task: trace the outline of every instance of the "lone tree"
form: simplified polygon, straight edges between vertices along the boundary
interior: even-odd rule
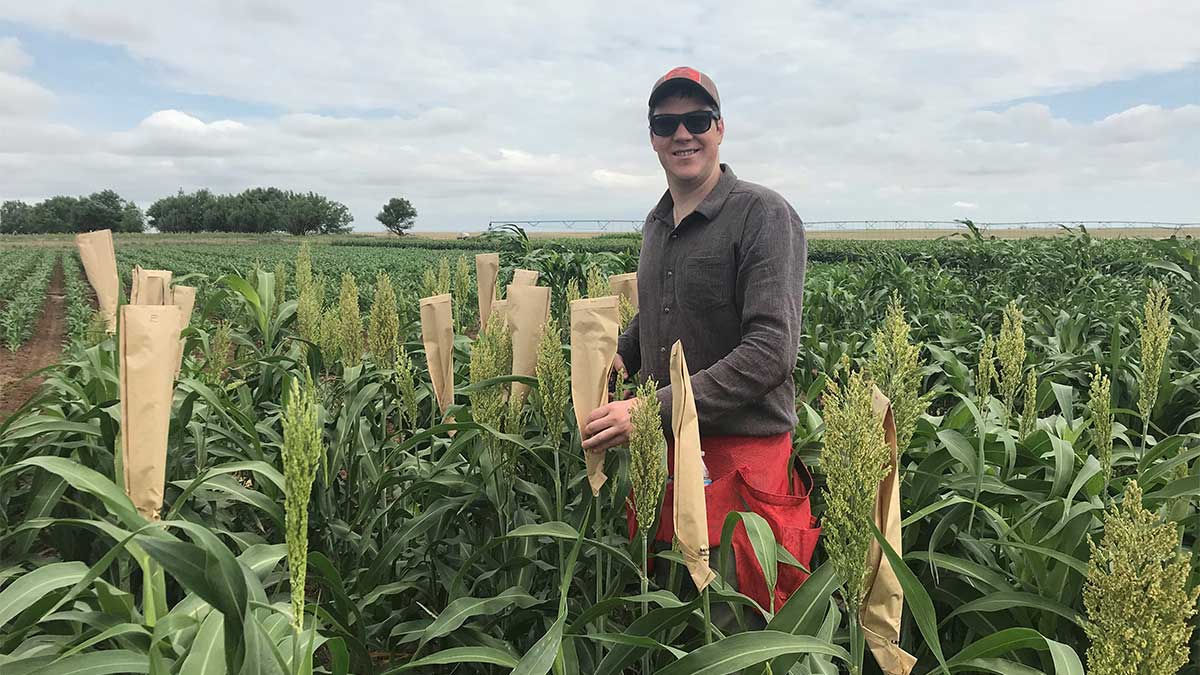
[[[417,211],[407,199],[394,197],[387,203],[376,217],[388,230],[398,235],[403,235],[405,231],[412,227],[417,216]]]

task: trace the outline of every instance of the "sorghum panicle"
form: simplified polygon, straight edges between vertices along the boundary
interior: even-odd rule
[[[556,447],[562,433],[562,427],[566,409],[570,399],[569,367],[552,318],[545,323],[539,344],[536,365],[536,373],[538,380],[546,435]]]
[[[347,366],[355,366],[361,363],[363,351],[363,331],[359,303],[359,293],[354,275],[349,272],[343,272],[342,276],[338,312],[340,339],[341,356]]]
[[[452,285],[451,270],[448,257],[442,256],[439,261],[436,282],[436,295],[447,294],[451,292]]]
[[[304,595],[308,546],[308,506],[318,464],[323,454],[322,433],[313,383],[306,371],[303,389],[298,379],[293,379],[283,417],[283,432],[282,461],[284,469],[286,536],[294,631],[299,633],[303,628]]]
[[[1160,377],[1171,335],[1170,298],[1165,287],[1155,284],[1149,289],[1145,303],[1143,315],[1139,322],[1141,363],[1141,375],[1139,382],[1138,410],[1143,420],[1148,420],[1156,402]]]
[[[396,355],[395,368],[400,399],[401,414],[407,423],[409,429],[416,429],[419,417],[419,409],[416,390],[417,374],[410,356],[404,346],[397,341],[394,350]]]
[[[891,403],[896,427],[897,444],[900,452],[905,452],[914,432],[917,421],[926,411],[933,397],[933,392],[919,393],[922,383],[920,354],[921,345],[910,342],[910,327],[904,316],[904,308],[897,293],[893,293],[886,315],[883,328],[875,332],[873,337],[874,351],[868,362],[866,371]]]
[[[287,269],[286,265],[283,261],[279,261],[276,265],[274,271],[275,293],[275,307],[277,313],[286,299]]]
[[[330,368],[341,356],[341,339],[340,316],[336,307],[331,306],[325,310],[321,318],[317,341],[326,369]]]
[[[989,333],[984,338],[981,346],[976,376],[976,390],[981,408],[990,396],[991,392],[991,386],[996,377],[995,362],[995,340]]]
[[[378,364],[386,364],[394,361],[395,356],[394,349],[398,341],[399,327],[399,320],[395,290],[389,275],[385,272],[379,271],[376,277],[369,322],[369,330],[368,334],[369,350]]]
[[[620,332],[624,332],[637,314],[637,311],[629,300],[622,294],[619,298],[619,310]]]
[[[611,295],[611,289],[607,278],[601,269],[597,265],[593,265],[587,270],[586,277],[586,289],[588,298],[597,298]]]
[[[999,338],[996,347],[997,355],[1000,362],[1000,392],[1005,405],[1007,417],[1011,419],[1012,411],[1021,388],[1024,363],[1026,355],[1025,338],[1023,326],[1023,313],[1014,301],[1010,301],[1005,310]]]
[[[464,332],[471,318],[471,308],[477,306],[474,300],[475,292],[475,282],[473,275],[472,268],[465,255],[458,255],[454,278],[454,298],[453,307],[455,314],[456,332],[460,333]]]
[[[1089,392],[1088,408],[1093,427],[1092,439],[1103,474],[1104,484],[1108,485],[1112,478],[1113,416],[1111,409],[1111,390],[1109,378],[1102,373],[1100,366],[1095,364]]]
[[[438,294],[438,283],[435,269],[431,266],[427,266],[423,272],[421,284],[421,297],[431,297]]]
[[[1021,440],[1028,438],[1036,428],[1037,418],[1037,377],[1034,369],[1030,368],[1027,372],[1024,388],[1024,404],[1020,420],[1020,427],[1019,436]]]
[[[870,526],[873,516],[878,485],[887,474],[888,449],[881,420],[875,416],[872,405],[871,382],[855,371],[843,389],[834,379],[827,382],[824,400],[825,437],[820,463],[827,480],[826,511],[824,518],[824,533],[828,553],[835,569],[846,584],[847,601],[856,615],[865,596],[866,556],[873,537]]]
[[[1189,657],[1190,618],[1195,614],[1200,587],[1188,590],[1189,562],[1180,551],[1179,535],[1174,523],[1166,523],[1141,505],[1142,491],[1135,481],[1129,481],[1122,503],[1111,505],[1104,518],[1104,533],[1100,544],[1089,541],[1091,553],[1083,594],[1087,620],[1084,630],[1091,643],[1087,651],[1088,675],[1167,675],[1177,673]]]
[[[659,507],[659,503],[667,478],[666,455],[666,445],[661,422],[660,405],[656,392],[657,386],[653,379],[649,379],[637,388],[636,403],[631,409],[630,418],[631,429],[629,439],[630,461],[629,473],[631,482],[638,528],[644,537],[648,537]]]

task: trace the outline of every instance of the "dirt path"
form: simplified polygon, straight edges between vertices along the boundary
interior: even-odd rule
[[[47,297],[33,334],[29,340],[14,353],[6,347],[0,346],[0,424],[4,421],[10,413],[25,403],[36,391],[43,381],[40,376],[21,381],[25,375],[59,362],[66,329],[64,284],[63,269],[60,261],[55,264]]]

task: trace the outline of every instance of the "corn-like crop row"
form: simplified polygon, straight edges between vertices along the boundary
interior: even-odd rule
[[[7,303],[0,312],[0,336],[9,350],[15,351],[30,337],[34,326],[43,309],[46,292],[49,286],[51,274],[58,257],[57,252],[46,250],[31,251],[18,273],[8,279],[3,298],[7,296]]]
[[[66,340],[68,344],[80,344],[85,340],[95,314],[92,290],[86,279],[77,252],[64,252],[61,258],[63,269],[66,323],[67,323]]]

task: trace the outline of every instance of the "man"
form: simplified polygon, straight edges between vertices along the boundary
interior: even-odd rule
[[[806,494],[796,495],[796,474],[791,469],[791,434],[797,423],[792,373],[797,360],[807,249],[803,224],[788,202],[774,190],[741,180],[718,157],[725,130],[717,88],[708,76],[686,66],[672,69],[655,83],[649,99],[650,142],[666,174],[667,190],[645,220],[638,272],[639,313],[619,340],[614,369],[623,375],[637,373],[660,384],[669,382],[670,346],[680,339],[689,364],[706,466],[714,483],[706,489],[711,547],[720,546],[720,531],[728,511],[753,509],[766,517],[782,543],[805,563],[816,540]],[[582,425],[586,452],[603,452],[628,443],[632,399],[614,401],[593,411]],[[670,435],[671,386],[658,388],[665,432]],[[669,494],[657,539],[670,541]],[[735,557],[744,564],[746,552],[735,537]],[[743,566],[738,564],[738,581],[746,594]],[[766,607],[765,585],[756,593]],[[788,571],[781,568],[781,586]]]

